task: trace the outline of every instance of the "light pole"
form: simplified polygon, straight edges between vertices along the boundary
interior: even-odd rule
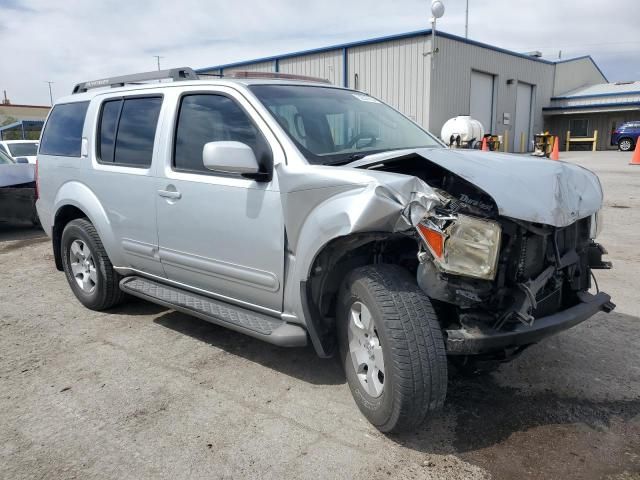
[[[53,104],[52,91],[52,84],[55,82],[49,81],[45,81],[48,85],[50,97],[50,106],[54,105]]]
[[[153,56],[157,59],[157,70],[159,71],[161,70],[160,63],[160,59],[165,57],[157,55],[156,55]]]
[[[432,33],[431,50],[432,66],[435,67],[434,56],[436,52],[435,44],[436,36],[436,20],[444,15],[445,6],[441,0],[432,0],[431,7],[431,11],[432,15],[431,19]]]
[[[469,0],[466,0],[465,19],[465,39],[469,38],[468,37],[468,23],[469,5]]]

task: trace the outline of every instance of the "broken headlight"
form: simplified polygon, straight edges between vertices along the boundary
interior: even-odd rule
[[[444,272],[483,279],[492,280],[495,276],[501,237],[501,226],[496,222],[459,214],[457,215],[435,215],[427,218],[417,225],[417,229],[433,258],[435,264]]]

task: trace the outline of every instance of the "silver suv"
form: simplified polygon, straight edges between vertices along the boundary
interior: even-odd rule
[[[590,293],[592,269],[611,267],[601,259],[605,249],[595,242],[603,193],[596,175],[579,166],[537,158],[451,149],[395,110],[367,94],[303,78],[200,78],[189,68],[82,83],[56,104],[46,121],[37,159],[38,215],[52,241],[55,261],[79,301],[92,310],[110,309],[131,294],[281,346],[300,347],[310,342],[320,357],[340,356],[352,394],[362,413],[382,432],[412,429],[445,403],[448,369],[447,355],[460,369],[509,360],[534,342],[615,307],[605,292]]]

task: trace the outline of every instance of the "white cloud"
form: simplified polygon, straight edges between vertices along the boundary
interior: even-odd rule
[[[163,55],[162,66],[207,66],[401,32],[428,28],[429,4],[428,0],[324,0],[320,2],[302,2],[298,0],[240,1],[203,0],[161,1],[107,0],[103,1],[71,0],[56,3],[49,0],[0,0],[0,90],[6,89],[13,103],[49,103],[46,80],[54,81],[54,97],[66,95],[77,82],[114,75],[155,69],[154,55]],[[615,11],[599,12],[601,0],[570,1],[538,0],[534,2],[507,0],[470,0],[470,38],[518,51],[538,49],[550,58],[556,58],[562,48],[563,58],[591,53],[610,80],[640,78],[640,44],[633,14],[636,2],[632,0],[617,1]],[[438,27],[455,35],[464,33],[464,0],[444,0],[447,10]]]

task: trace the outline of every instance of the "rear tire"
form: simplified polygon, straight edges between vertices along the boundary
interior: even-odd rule
[[[341,358],[347,380],[357,405],[368,420],[382,432],[396,432],[412,430],[422,424],[428,414],[442,407],[446,396],[447,382],[447,361],[441,329],[429,299],[418,286],[415,280],[406,270],[394,265],[373,265],[354,269],[346,278],[341,288],[338,303],[338,334]]]
[[[65,275],[74,294],[83,305],[90,309],[99,311],[108,309],[122,302],[125,296],[124,292],[119,288],[119,282],[122,277],[114,270],[97,232],[95,228],[87,219],[82,218],[73,220],[64,227],[61,240],[61,253]]]
[[[629,138],[623,138],[619,140],[618,145],[619,149],[624,152],[626,152],[631,151],[634,147],[633,140]]]

